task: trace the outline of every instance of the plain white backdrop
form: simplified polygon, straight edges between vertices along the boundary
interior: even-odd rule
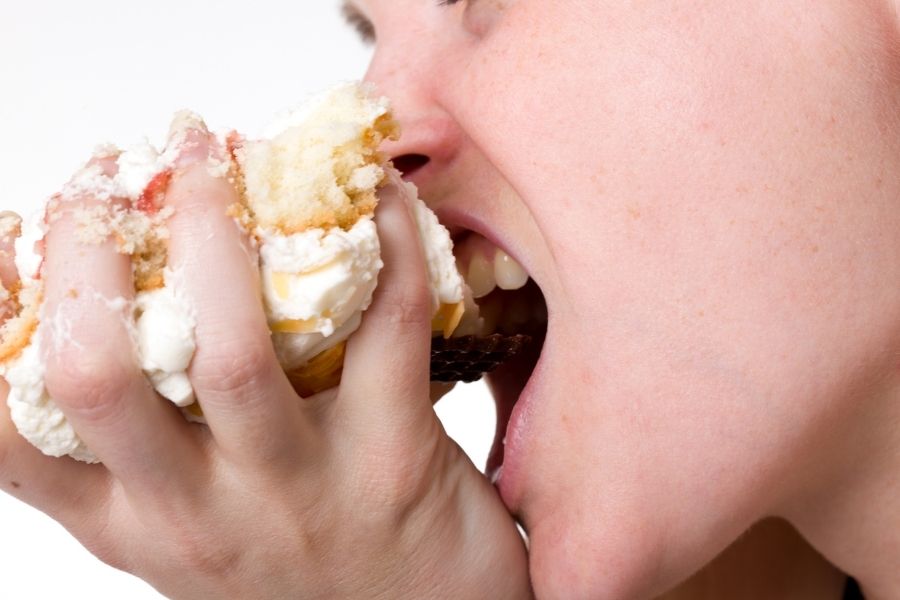
[[[214,130],[232,128],[254,134],[277,111],[295,105],[308,94],[336,82],[363,76],[370,52],[340,18],[338,0],[250,1],[157,0],[152,2],[125,2],[109,0],[33,0],[0,4],[0,208],[27,214],[62,185],[88,157],[96,144],[109,141],[125,147],[145,136],[160,144],[173,111],[186,107],[201,113]],[[0,492],[0,598],[39,600],[60,597],[79,599],[160,599],[149,585],[96,561],[61,527],[41,513]],[[486,458],[494,428],[493,406],[483,386],[477,384],[458,388],[438,404],[438,411],[447,429],[481,469]]]

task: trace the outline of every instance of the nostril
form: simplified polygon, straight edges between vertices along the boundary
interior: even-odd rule
[[[396,169],[400,171],[405,178],[407,178],[430,162],[430,158],[428,156],[420,154],[405,154],[393,158],[392,161]]]

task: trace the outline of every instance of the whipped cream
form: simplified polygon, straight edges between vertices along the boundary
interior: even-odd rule
[[[187,372],[196,348],[195,336],[196,318],[191,302],[183,292],[178,275],[167,267],[164,272],[165,285],[161,288],[138,293],[135,302],[135,328],[140,366],[158,393],[180,407],[187,407],[196,400]]]
[[[97,458],[85,445],[46,390],[44,383],[46,367],[41,347],[41,339],[47,326],[42,322],[34,333],[31,342],[18,357],[0,366],[0,373],[10,386],[7,402],[12,420],[20,434],[45,454],[57,457],[69,455],[78,460],[90,463],[97,463]]]
[[[42,210],[35,211],[23,219],[21,227],[21,235],[15,239],[14,245],[15,249],[15,263],[20,278],[23,284],[33,282],[38,276],[43,259],[42,254],[37,251],[37,244],[43,240],[46,229],[44,222],[44,214]]]
[[[432,297],[432,312],[436,311],[442,305],[453,305],[463,300],[463,280],[456,266],[452,240],[448,230],[440,224],[434,212],[419,198],[416,186],[410,182],[404,182],[409,195],[413,200],[411,204],[425,258]]]
[[[370,305],[382,264],[375,220],[363,216],[349,232],[338,228],[313,230],[288,236],[265,232],[259,233],[262,283],[267,316],[278,357],[284,369],[290,371],[302,366],[316,355],[346,340],[360,326],[362,314]],[[463,300],[463,280],[456,267],[450,234],[424,202],[418,198],[415,185],[406,183],[426,262],[433,314],[443,305],[454,305]]]
[[[278,355],[285,370],[292,370],[302,365],[321,351],[346,339],[359,324],[361,313],[370,305],[379,272],[383,265],[380,256],[380,245],[375,224],[371,217],[363,217],[348,231],[339,228],[310,230],[292,235],[283,235],[262,229],[256,230],[260,243],[260,267],[266,313]],[[339,330],[341,334],[325,347],[322,342]],[[351,322],[355,324],[352,328],[346,325]]]
[[[380,258],[380,246],[375,224],[371,217],[362,217],[348,232],[341,229],[315,229],[287,236],[263,230],[259,232],[262,279],[268,317],[271,325],[288,320],[304,330],[298,333],[320,332],[328,337],[356,311],[367,308],[377,281],[377,275],[383,264]]]

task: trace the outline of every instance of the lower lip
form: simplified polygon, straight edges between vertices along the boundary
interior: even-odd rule
[[[529,417],[532,413],[533,400],[540,385],[543,371],[544,353],[543,350],[532,373],[514,405],[506,430],[504,448],[503,463],[497,476],[496,485],[504,503],[510,511],[515,511],[519,504],[526,470],[524,462],[524,455],[526,439],[531,421]]]

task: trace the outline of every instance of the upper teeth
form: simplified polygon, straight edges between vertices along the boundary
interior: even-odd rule
[[[494,258],[494,274],[498,287],[505,290],[513,290],[518,289],[524,286],[528,279],[528,275],[524,268],[505,252],[498,248]]]
[[[481,298],[489,294],[497,287],[504,290],[514,290],[522,288],[528,280],[528,274],[523,267],[505,252],[479,236],[471,236],[476,239],[468,239],[457,253],[460,272],[466,280],[472,291],[474,298]]]
[[[480,298],[490,293],[497,285],[493,262],[489,262],[482,254],[477,254],[472,257],[465,277],[472,290],[474,298]]]

